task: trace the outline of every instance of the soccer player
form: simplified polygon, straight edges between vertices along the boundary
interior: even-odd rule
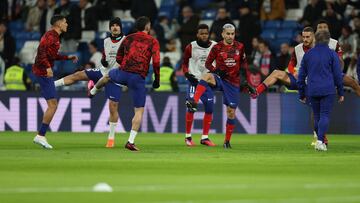
[[[208,55],[213,46],[217,43],[216,42],[209,40],[209,27],[205,24],[200,24],[197,28],[197,40],[192,42],[186,46],[184,53],[182,67],[184,74],[188,81],[187,96],[187,100],[193,99],[196,87],[198,85],[199,81],[208,71],[205,67],[205,62]],[[205,111],[203,122],[203,131],[200,143],[204,145],[211,146],[216,146],[208,137],[213,115],[214,96],[211,88],[207,86],[207,89],[203,95],[200,98],[204,105]],[[195,146],[194,142],[192,141],[191,132],[194,116],[194,112],[188,108],[186,114],[186,129],[185,142],[187,146]]]
[[[351,77],[344,74],[342,74],[343,76],[343,80],[344,86],[348,86],[352,88],[359,97],[360,95],[360,86],[357,81],[352,78]],[[340,46],[337,40],[330,38],[329,43],[329,47],[337,53],[340,59],[341,67],[343,67],[344,63],[342,57],[343,52],[342,51]],[[324,20],[320,20],[317,24],[317,31],[326,31],[330,32],[328,22]]]
[[[109,74],[103,76],[90,91],[90,95],[95,95],[100,89],[111,81],[127,86],[132,92],[135,114],[132,120],[132,125],[128,141],[124,147],[132,151],[137,151],[139,150],[134,143],[141,123],[144,110],[146,96],[145,79],[148,73],[150,60],[153,59],[153,66],[155,77],[153,84],[153,88],[157,89],[160,85],[159,70],[160,72],[160,61],[159,42],[149,34],[151,27],[150,18],[143,16],[137,19],[135,23],[136,32],[127,36],[121,44],[117,54],[116,60],[120,65],[119,69],[114,69],[109,72]]]
[[[125,37],[122,32],[122,24],[120,18],[116,17],[110,21],[109,26],[111,36],[104,39],[104,49],[102,58],[101,62],[102,66],[95,69],[89,69],[77,72],[55,81],[55,87],[67,85],[66,86],[76,83],[78,81],[89,81],[89,90],[93,87],[92,83],[96,82],[105,75],[112,69],[118,68],[119,66],[116,61],[116,55],[121,43]],[[109,128],[108,140],[106,146],[108,148],[113,148],[115,144],[115,132],[119,116],[118,113],[118,104],[120,97],[121,88],[119,84],[117,84],[110,82],[105,85],[105,93],[109,101],[109,110],[110,114],[109,123],[110,130]]]
[[[299,98],[301,102],[305,103],[307,99],[305,95],[305,87],[307,87],[307,96],[310,101],[314,116],[314,127],[317,134],[317,141],[315,147],[316,150],[327,151],[326,145],[324,142],[324,136],[328,128],[330,114],[334,101],[336,92],[335,87],[337,88],[337,92],[339,96],[339,103],[344,102],[343,89],[343,80],[339,58],[336,52],[329,48],[330,34],[328,31],[317,31],[315,35],[316,42],[316,46],[308,51],[304,56],[302,61],[297,84],[299,88]],[[306,77],[307,79],[307,83],[305,83]]]
[[[315,40],[314,36],[314,32],[313,28],[309,27],[305,27],[302,32],[303,43],[296,46],[288,65],[288,72],[279,70],[274,70],[256,89],[255,94],[251,94],[251,97],[254,98],[258,97],[261,94],[269,87],[279,81],[285,85],[290,90],[298,90],[297,83],[298,70],[299,70],[302,58],[305,53],[312,48]]]
[[[223,92],[223,101],[227,108],[227,116],[226,133],[223,148],[231,148],[230,141],[233,130],[235,126],[235,111],[239,103],[240,85],[240,69],[242,64],[248,71],[248,67],[244,50],[244,44],[234,40],[235,36],[235,27],[231,24],[224,24],[222,34],[223,40],[221,41],[212,48],[206,60],[205,67],[211,72],[203,75],[197,86],[193,99],[187,101],[186,103],[188,108],[193,111],[197,111],[197,105],[201,97],[210,87]],[[216,68],[213,64],[214,60],[216,63]]]
[[[52,69],[55,60],[72,60],[75,64],[78,60],[77,56],[71,55],[67,56],[58,54],[58,52],[60,45],[59,35],[67,31],[68,25],[64,16],[58,15],[54,15],[50,21],[52,28],[43,35],[40,41],[39,47],[38,47],[34,65],[33,64],[32,70],[36,78],[40,85],[41,94],[45,99],[48,106],[44,114],[43,118],[42,123],[38,132],[34,139],[34,143],[38,144],[47,149],[51,149],[53,148],[47,141],[45,135],[51,121],[56,111],[57,107],[57,96],[54,83],[53,77],[53,73]]]

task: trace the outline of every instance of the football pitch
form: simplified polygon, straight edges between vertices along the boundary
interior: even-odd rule
[[[191,148],[184,146],[184,136],[180,134],[171,134],[139,133],[136,142],[141,152],[132,152],[124,149],[128,134],[117,134],[115,149],[105,149],[106,134],[60,132],[62,133],[48,133],[48,140],[54,146],[54,150],[45,150],[32,143],[34,133],[22,132],[0,132],[0,203],[41,202],[54,203],[77,202],[161,202],[166,203],[219,202],[231,203],[240,202],[325,202],[360,202],[360,136],[329,135],[330,144],[328,152],[316,152],[310,145],[312,136],[274,135],[233,135],[232,144],[233,149],[225,150],[221,146],[223,135],[212,135],[211,139],[218,145],[212,148],[199,145],[199,136],[194,136],[197,146]],[[92,192],[93,185],[104,181],[114,189],[111,193]]]

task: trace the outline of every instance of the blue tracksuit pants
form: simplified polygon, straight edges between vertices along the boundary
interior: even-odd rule
[[[330,117],[331,110],[332,110],[335,98],[335,94],[329,94],[331,95],[321,96],[313,96],[309,97],[310,99],[311,104],[314,116],[314,127],[316,132],[318,136],[318,140],[324,142],[324,136],[326,133],[328,129]]]

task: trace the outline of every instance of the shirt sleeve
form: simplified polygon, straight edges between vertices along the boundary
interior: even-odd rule
[[[191,44],[190,44],[186,46],[183,57],[182,69],[183,73],[185,73],[189,72],[189,60],[191,57],[192,52],[192,48]]]
[[[339,97],[344,95],[343,84],[343,78],[342,74],[340,61],[338,55],[337,55],[333,52],[334,53],[333,56],[332,71],[333,73],[335,86],[337,87]]]
[[[160,81],[160,49],[159,42],[155,39],[154,39],[152,52],[153,68],[155,76],[155,80],[158,81]]]
[[[297,64],[297,61],[295,51],[294,51],[291,56],[291,58],[288,65],[288,72],[294,75],[295,71],[295,68]]]
[[[205,63],[205,67],[211,72],[215,71],[216,67],[213,66],[213,61],[216,59],[217,53],[218,52],[216,46],[214,46],[211,50],[207,58]]]
[[[305,78],[306,78],[308,73],[307,60],[307,54],[305,54],[301,62],[301,66],[299,70],[298,80],[297,82],[299,90],[299,98],[301,99],[305,98],[305,86],[306,88]]]

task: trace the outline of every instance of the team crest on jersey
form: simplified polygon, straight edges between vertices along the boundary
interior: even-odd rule
[[[237,55],[239,55],[239,51],[237,49],[235,53]]]

